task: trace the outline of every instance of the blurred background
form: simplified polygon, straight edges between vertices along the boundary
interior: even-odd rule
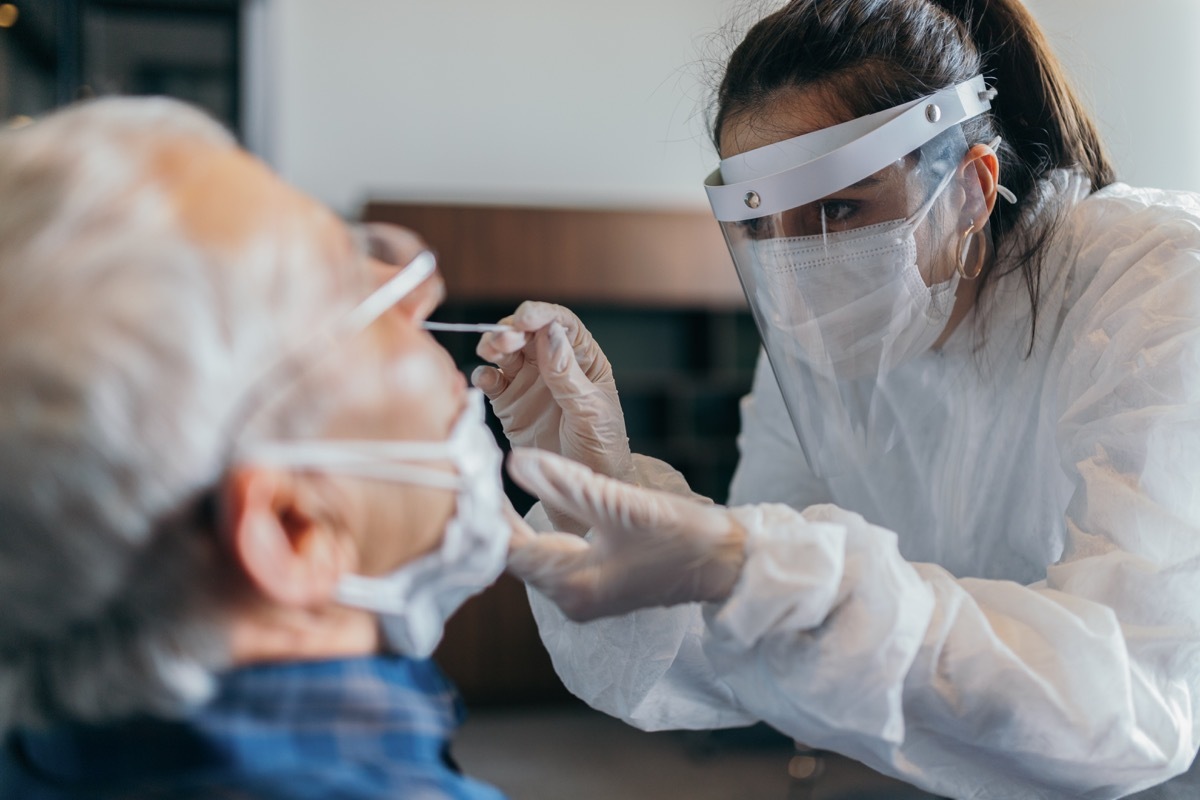
[[[451,298],[437,315],[448,321],[495,321],[529,297],[568,304],[584,319],[614,364],[634,450],[665,459],[683,471],[695,489],[722,502],[736,461],[737,402],[748,389],[759,341],[700,184],[717,161],[706,132],[707,101],[722,61],[746,23],[779,3],[752,0],[610,0],[604,4],[525,0],[20,0],[0,4],[0,119],[14,126],[76,99],[109,94],[167,94],[203,106],[286,178],[350,219],[389,220],[414,227],[437,249]],[[436,657],[461,687],[472,715],[456,748],[465,769],[500,785],[515,798],[806,797],[807,762],[795,758],[791,743],[767,729],[647,735],[582,708],[560,685],[535,633],[522,586],[504,579],[457,614]],[[1192,102],[1192,79],[1200,73],[1200,5],[1193,0],[1027,0],[1100,121],[1125,182],[1200,191],[1200,105]],[[473,337],[451,334],[442,340],[467,372],[475,365]],[[520,509],[530,500],[509,487]]]

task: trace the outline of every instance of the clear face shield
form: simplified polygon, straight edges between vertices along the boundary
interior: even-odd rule
[[[891,401],[905,365],[929,350],[949,323],[959,279],[976,277],[987,255],[987,207],[976,170],[965,158],[969,149],[960,123],[987,110],[989,94],[980,76],[965,83],[912,103],[727,158],[705,184],[806,457],[815,474],[832,478],[881,457],[921,422]]]

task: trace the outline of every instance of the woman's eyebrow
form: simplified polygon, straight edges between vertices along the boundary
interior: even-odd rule
[[[877,185],[883,182],[883,179],[877,175],[871,175],[846,187],[847,188],[863,188]]]

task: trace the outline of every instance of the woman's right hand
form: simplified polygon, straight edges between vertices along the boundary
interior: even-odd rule
[[[563,306],[529,301],[500,322],[514,330],[483,334],[476,353],[498,367],[479,366],[471,376],[472,383],[487,396],[512,445],[548,450],[585,465],[597,473],[628,482],[635,482],[634,466],[616,386],[609,361],[576,315]],[[546,504],[547,515],[557,530],[584,533],[587,525]]]

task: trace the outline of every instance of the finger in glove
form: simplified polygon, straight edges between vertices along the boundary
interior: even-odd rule
[[[530,340],[529,334],[519,330],[488,332],[482,335],[475,351],[479,357],[497,365],[502,369],[510,372],[519,369],[524,362],[523,350]],[[512,317],[501,320],[501,324],[511,324]]]
[[[493,367],[481,365],[472,372],[470,379],[472,385],[484,393],[488,398],[493,400],[507,388],[509,380],[502,371]]]
[[[676,515],[671,513],[679,499],[669,494],[643,489],[600,475],[577,463],[548,452],[531,448],[513,448],[508,460],[508,472],[519,485],[542,500],[592,527],[608,528],[655,527],[673,526],[679,522]]]

